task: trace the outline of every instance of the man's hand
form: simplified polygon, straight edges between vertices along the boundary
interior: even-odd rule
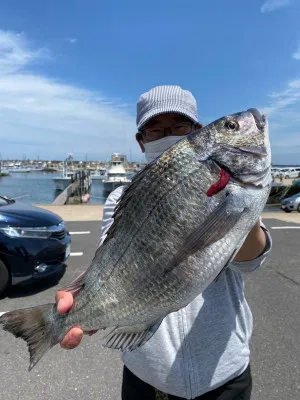
[[[78,327],[74,327],[68,332],[60,343],[61,347],[65,349],[72,349],[78,346],[82,340],[83,334],[83,330]],[[58,291],[56,294],[57,310],[59,314],[66,313],[71,307],[73,303],[73,297],[71,293],[62,291]]]

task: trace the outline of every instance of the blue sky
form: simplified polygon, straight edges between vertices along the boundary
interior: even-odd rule
[[[154,86],[162,84],[177,84],[192,91],[197,100],[200,120],[205,124],[228,113],[237,112],[250,107],[257,107],[266,112],[269,118],[274,163],[300,163],[300,0],[252,0],[242,2],[238,0],[184,0],[121,1],[111,0],[71,0],[44,2],[36,0],[1,0],[0,6],[0,151],[2,158],[35,158],[38,154],[41,159],[64,158],[69,151],[78,159],[108,159],[112,152],[126,152],[130,159],[143,160],[135,139],[135,104],[139,95]]]

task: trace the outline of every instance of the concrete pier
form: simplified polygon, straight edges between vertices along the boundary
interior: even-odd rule
[[[77,221],[101,221],[103,213],[103,205],[89,205],[85,204],[73,205],[62,205],[64,206],[50,204],[52,205],[36,205],[39,207],[49,211],[53,212],[61,217],[64,221],[68,222]]]

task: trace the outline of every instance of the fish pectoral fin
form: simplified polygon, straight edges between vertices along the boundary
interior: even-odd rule
[[[117,327],[112,330],[109,334],[105,336],[105,340],[104,347],[106,347],[123,351],[127,350],[131,351],[143,345],[152,337],[159,327],[163,319],[163,317],[152,324],[144,324],[131,326]]]
[[[232,207],[229,212],[228,208],[234,195],[231,193],[225,197],[202,224],[189,234],[182,246],[174,256],[169,267],[168,267],[166,272],[168,272],[183,261],[193,254],[218,241],[234,227],[242,215],[246,208],[242,208],[236,209]]]

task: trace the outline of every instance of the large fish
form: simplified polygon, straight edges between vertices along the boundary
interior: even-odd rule
[[[60,342],[70,328],[79,325],[85,331],[111,328],[106,338],[105,347],[132,350],[144,344],[155,332],[166,315],[187,305],[209,285],[213,282],[234,257],[247,235],[258,219],[268,197],[270,189],[270,168],[271,160],[267,120],[255,108],[224,117],[189,135],[174,145],[137,175],[126,189],[117,206],[113,223],[102,246],[98,249],[88,271],[65,289],[74,292],[75,299],[71,310],[63,315],[58,315],[55,303],[6,313],[0,317],[3,329],[27,341],[30,354],[30,370],[51,347]]]

